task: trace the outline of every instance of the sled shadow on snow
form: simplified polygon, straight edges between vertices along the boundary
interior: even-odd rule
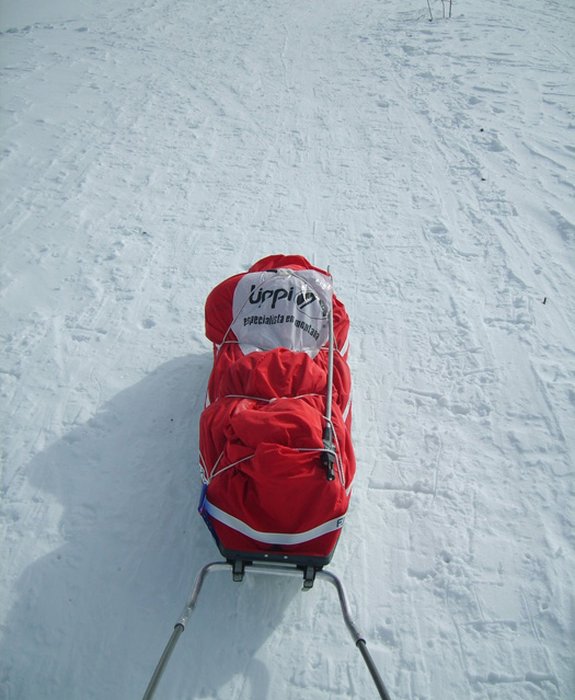
[[[106,403],[90,421],[76,428],[35,458],[29,467],[30,482],[46,494],[46,502],[62,507],[56,548],[27,568],[17,585],[18,597],[8,618],[0,648],[4,668],[0,680],[10,698],[141,698],[157,661],[190,592],[196,573],[205,563],[221,559],[216,546],[196,510],[201,487],[197,462],[197,431],[212,354],[173,359]],[[257,652],[280,621],[291,600],[299,591],[300,583],[248,577],[241,585],[222,573],[209,578],[199,602],[158,689],[157,698],[218,698],[224,685],[231,683],[235,692],[257,700],[269,697],[270,680],[266,666],[257,659]]]

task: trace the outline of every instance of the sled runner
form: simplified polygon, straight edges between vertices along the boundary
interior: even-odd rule
[[[203,486],[199,509],[225,561],[208,564],[200,571],[188,601],[150,681],[144,700],[151,699],[176,643],[196,605],[205,577],[214,570],[229,569],[238,583],[247,574],[302,576],[304,590],[313,587],[315,579],[326,580],[336,587],[344,620],[368,667],[381,698],[389,698],[363,638],[352,621],[343,586],[335,575],[322,570],[331,560],[345,520],[356,466],[351,437],[351,380],[347,361],[349,320],[344,306],[334,294],[331,274],[312,265],[302,256],[276,256],[265,257],[245,272],[223,281],[208,296],[205,309],[206,335],[213,344],[213,365],[208,383],[206,404],[200,418],[200,464]]]

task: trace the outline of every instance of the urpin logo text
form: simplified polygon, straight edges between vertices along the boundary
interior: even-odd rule
[[[280,287],[280,288],[264,290],[256,285],[251,285],[249,300],[250,304],[261,306],[265,303],[271,300],[270,308],[273,310],[278,302],[286,300],[289,302],[293,301],[295,295],[295,304],[300,310],[313,303],[317,300],[316,295],[311,291],[295,293],[294,286],[288,289]]]

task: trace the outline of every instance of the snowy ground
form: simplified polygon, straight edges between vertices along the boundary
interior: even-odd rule
[[[321,266],[329,265],[353,321],[354,435],[359,467],[351,512],[332,566],[349,587],[350,601],[394,699],[559,700],[575,697],[574,511],[575,397],[575,4],[556,0],[454,0],[452,19],[442,19],[442,2],[421,0],[212,0],[27,0],[2,0],[0,11],[1,90],[1,305],[0,698],[8,700],[129,699],[141,696],[198,568],[218,553],[195,510],[199,492],[197,428],[211,353],[203,334],[203,301],[213,285],[271,252],[302,253]],[[240,586],[215,575],[158,691],[158,698],[319,700],[374,697],[371,681],[341,622],[333,592],[320,584],[302,595],[297,582],[250,580]]]

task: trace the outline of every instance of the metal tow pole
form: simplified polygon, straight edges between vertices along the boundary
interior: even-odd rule
[[[213,570],[229,568],[228,562],[213,562],[204,566],[197,575],[192,591],[179,619],[176,623],[171,636],[154,671],[142,700],[151,700],[153,697],[176,644],[184,630],[185,626],[195,607],[202,587],[208,573]]]
[[[322,464],[326,470],[327,479],[332,482],[335,478],[334,466],[335,460],[332,418],[333,392],[334,352],[334,343],[333,298],[332,301],[332,307],[328,313],[329,342],[328,349],[328,365],[326,395],[326,413],[325,417],[326,423],[323,431],[322,438],[324,450],[321,454],[321,460]]]
[[[372,657],[367,648],[367,642],[356,626],[351,616],[347,599],[343,585],[337,576],[330,572],[321,570],[317,572],[316,576],[327,580],[334,585],[337,591],[342,612],[346,625],[357,648],[358,648],[371,675],[375,685],[382,700],[390,700],[390,697]]]
[[[142,700],[152,700],[175,646],[196,606],[201,589],[208,574],[215,570],[234,570],[231,562],[211,562],[202,568],[198,574],[188,601],[175,625],[171,636],[155,669]],[[356,646],[359,650],[375,684],[381,700],[391,700],[389,695],[373,659],[367,649],[366,641],[356,626],[351,615],[344,587],[340,580],[335,574],[322,570],[316,570],[316,577],[321,578],[329,582],[336,588],[344,621]],[[245,573],[302,577],[302,570],[288,565],[254,562],[245,568]]]

